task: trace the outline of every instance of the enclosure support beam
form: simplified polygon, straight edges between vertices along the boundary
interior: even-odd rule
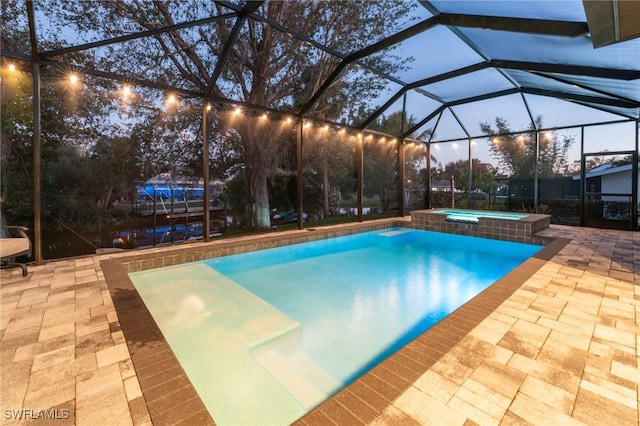
[[[472,174],[472,162],[471,143],[472,139],[470,134],[464,125],[462,121],[451,107],[449,107],[450,112],[458,123],[461,128],[467,136],[468,146],[468,173],[469,171],[467,194],[467,208],[471,210],[472,204],[471,198]],[[452,188],[452,197],[454,197],[453,193],[456,188]]]
[[[536,123],[528,103],[525,96],[524,95],[521,91],[520,95],[526,110],[531,122],[532,126],[532,128],[536,129],[537,127]]]
[[[41,182],[42,178],[41,173],[41,106],[41,96],[40,59],[38,51],[35,16],[33,2],[26,2],[31,45],[32,67],[33,101],[33,167],[34,221],[33,226],[34,234],[33,249],[35,262],[37,266],[43,263],[42,248],[42,235],[41,218],[42,214],[41,203]]]
[[[34,220],[34,259],[37,266],[43,263],[42,251],[42,238],[41,217],[42,213],[41,204],[41,121],[40,94],[40,64],[37,62],[33,62],[33,155],[33,166]]]
[[[540,136],[540,132],[536,130],[535,147],[534,184],[534,209],[535,213],[538,213],[538,202],[539,180],[539,156]]]
[[[303,119],[300,118],[297,123],[296,136],[296,191],[297,195],[296,200],[297,222],[298,229],[302,230],[304,228],[303,221],[303,163],[302,165],[303,157],[303,123]]]
[[[357,137],[356,146],[356,175],[357,197],[357,211],[358,221],[361,222],[363,221],[363,217],[362,213],[363,207],[363,144],[363,137],[362,133],[358,133]]]
[[[408,199],[405,194],[405,140],[401,137],[397,146],[398,152],[399,183],[400,198],[399,207],[399,216],[404,218],[405,212],[405,204],[408,208]],[[406,108],[407,95],[405,91],[403,98],[403,105],[401,121],[400,135],[403,135],[405,126]]]
[[[405,211],[405,203],[407,203],[407,198],[405,194],[405,172],[404,168],[405,154],[405,144],[403,139],[399,139],[397,146],[398,154],[399,186],[400,191],[399,204],[399,217],[404,217]]]
[[[425,206],[428,210],[432,208],[431,201],[431,143],[426,143],[426,153],[425,188],[426,189],[425,194]]]
[[[631,210],[632,222],[632,230],[639,230],[638,221],[638,159],[640,131],[640,120],[636,120],[635,133],[635,145],[634,154],[632,157],[632,162],[635,166],[632,166],[632,206]]]
[[[473,161],[472,154],[472,140],[470,137],[468,140],[468,159],[469,157],[468,166],[468,208],[471,209],[472,207],[472,201],[471,197],[473,177],[472,175],[473,171],[472,162]]]
[[[432,206],[431,198],[432,192],[431,167],[432,154],[431,153],[431,147],[432,143],[435,133],[443,114],[443,111],[441,111],[431,132],[427,144],[427,152],[426,183],[426,208],[431,210]]]
[[[209,160],[208,129],[208,106],[203,97],[202,123],[203,145],[202,155],[203,167],[203,219],[204,241],[210,241],[210,187],[209,183],[210,179],[209,172],[210,165]]]
[[[585,226],[585,203],[586,169],[586,159],[584,153],[584,139],[585,129],[583,125],[581,128],[581,138],[580,145],[581,143],[580,154],[581,161],[580,164],[580,219],[579,226]]]

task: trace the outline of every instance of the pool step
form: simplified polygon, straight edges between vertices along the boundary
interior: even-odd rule
[[[285,346],[281,348],[272,346],[267,349],[256,350],[252,354],[257,361],[302,405],[305,410],[310,410],[341,388],[343,384],[328,373],[306,354],[298,349]]]
[[[384,232],[377,234],[378,236],[385,237],[391,237],[411,232],[411,229],[396,229],[398,230],[393,230]]]

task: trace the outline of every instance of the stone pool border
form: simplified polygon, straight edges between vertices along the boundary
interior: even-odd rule
[[[149,413],[154,424],[215,424],[129,278],[128,273],[240,253],[399,226],[420,228],[407,219],[395,218],[358,223],[248,236],[216,241],[187,244],[158,252],[138,252],[132,256],[103,260],[101,264],[104,274],[132,360]],[[366,424],[373,420],[419,377],[504,301],[545,263],[564,247],[569,239],[539,240],[546,246],[538,253],[381,363],[298,420],[298,425],[327,424]]]

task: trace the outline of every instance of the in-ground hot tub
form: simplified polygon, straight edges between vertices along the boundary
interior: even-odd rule
[[[534,244],[544,244],[545,238],[535,236],[536,233],[549,227],[550,221],[550,215],[519,213],[457,209],[431,209],[411,212],[412,226],[418,229],[495,239]]]

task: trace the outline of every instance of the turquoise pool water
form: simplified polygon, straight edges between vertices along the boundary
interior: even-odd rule
[[[542,248],[537,246],[425,231],[396,228],[208,260],[179,266],[129,274],[132,280],[203,401],[218,424],[289,424],[456,309]]]

